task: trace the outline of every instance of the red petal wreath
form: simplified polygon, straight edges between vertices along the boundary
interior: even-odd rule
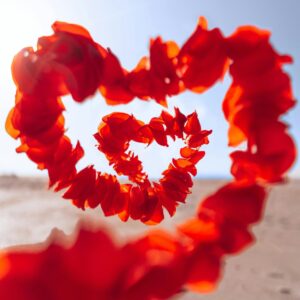
[[[289,77],[283,70],[283,65],[292,61],[290,56],[278,54],[269,42],[270,33],[251,26],[240,27],[230,37],[224,37],[219,29],[208,30],[205,19],[201,17],[196,30],[180,49],[173,41],[163,42],[160,37],[150,42],[150,56],[142,58],[135,69],[129,72],[123,68],[115,55],[94,42],[88,32],[81,26],[58,22],[53,25],[54,35],[39,39],[37,50],[26,48],[16,55],[12,67],[13,78],[17,86],[16,104],[8,116],[6,128],[12,137],[20,139],[21,145],[16,151],[23,152],[42,169],[48,170],[51,186],[55,186],[55,190],[68,189],[63,196],[80,208],[100,206],[106,215],[118,214],[122,220],[137,219],[149,224],[158,223],[163,219],[163,207],[173,216],[179,202],[184,202],[192,184],[191,175],[196,175],[195,164],[205,155],[199,148],[208,142],[210,131],[202,130],[196,113],[186,116],[176,109],[174,116],[164,111],[147,124],[126,113],[114,113],[104,117],[95,135],[98,145],[118,174],[127,175],[133,184],[120,184],[115,176],[98,172],[91,165],[78,172],[75,164],[84,154],[79,142],[74,148],[65,133],[63,112],[64,108],[60,97],[70,93],[76,102],[82,102],[99,90],[109,104],[127,103],[137,97],[143,100],[153,99],[164,106],[168,96],[176,95],[188,89],[199,94],[207,90],[229,70],[233,81],[223,101],[223,110],[229,125],[229,146],[236,147],[245,142],[247,149],[234,151],[231,155],[233,180],[202,201],[196,216],[180,225],[175,236],[165,232],[151,232],[141,239],[122,246],[116,246],[104,232],[81,229],[74,245],[67,248],[52,238],[47,247],[42,250],[25,253],[11,250],[0,258],[0,291],[5,299],[19,299],[10,294],[21,290],[25,299],[42,299],[45,291],[49,291],[49,299],[80,299],[84,294],[89,299],[165,299],[185,288],[201,291],[211,290],[218,280],[224,256],[239,252],[254,240],[250,226],[260,220],[266,198],[266,189],[269,184],[283,181],[285,174],[295,161],[296,151],[294,143],[287,130],[287,125],[279,118],[295,105]],[[131,140],[147,144],[154,142],[167,147],[167,137],[182,139],[187,145],[180,150],[181,157],[173,160],[158,183],[151,183],[143,171],[141,161],[127,149]],[[78,260],[86,266],[86,272]]]

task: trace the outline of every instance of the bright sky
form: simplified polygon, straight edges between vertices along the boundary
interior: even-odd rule
[[[10,65],[14,54],[25,46],[35,46],[38,36],[51,34],[51,24],[56,20],[77,23],[86,27],[97,42],[112,49],[120,59],[123,65],[130,69],[135,66],[141,56],[148,54],[148,39],[160,35],[165,39],[172,39],[181,45],[194,30],[199,16],[203,15],[208,19],[209,27],[219,27],[225,35],[230,35],[239,25],[252,24],[272,31],[272,42],[280,52],[292,54],[296,62],[287,68],[293,80],[293,85],[296,98],[300,96],[300,86],[296,76],[300,74],[300,41],[299,37],[300,21],[299,17],[300,5],[299,0],[254,0],[250,1],[230,0],[188,0],[184,1],[166,0],[87,0],[42,0],[12,0],[0,2],[0,35],[1,39],[0,58],[0,173],[24,175],[36,175],[41,174],[25,155],[17,155],[14,150],[18,144],[7,135],[4,129],[4,125],[7,113],[13,105],[15,89],[10,74]],[[221,111],[221,103],[230,80],[226,78],[224,82],[203,95],[188,93],[170,99],[170,109],[177,105],[185,114],[198,110],[203,128],[214,130],[210,144],[206,147],[207,155],[199,164],[198,170],[201,177],[223,177],[229,175],[229,162],[226,137],[227,127]],[[102,116],[114,111],[124,111],[132,113],[145,121],[160,114],[162,108],[154,103],[148,103],[137,100],[126,106],[108,107],[100,95],[82,105],[75,104],[66,98],[68,134],[74,142],[78,139],[82,142],[86,152],[86,158],[81,162],[81,166],[94,163],[98,170],[111,172],[102,154],[96,150],[93,136]],[[152,177],[158,177],[163,169],[167,167],[172,157],[178,155],[178,143],[169,148],[150,147],[146,149],[139,147],[132,147],[145,162],[145,169]],[[291,125],[293,134],[299,146],[300,128],[300,105],[285,118]],[[292,171],[293,176],[300,177],[299,161]]]

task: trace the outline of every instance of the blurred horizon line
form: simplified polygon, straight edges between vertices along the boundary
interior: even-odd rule
[[[2,172],[4,173],[0,173],[0,179],[3,178],[22,178],[27,179],[25,178],[31,179],[29,178],[34,179],[34,178],[39,179],[46,179],[47,181],[48,177],[47,174],[20,174],[10,173]],[[232,180],[233,178],[232,176],[220,175],[205,175],[207,176],[202,175],[198,175],[198,176],[193,177],[193,180]],[[300,174],[293,174],[293,171],[292,174],[287,174],[289,175],[284,178],[288,179],[295,180],[300,180]],[[127,176],[120,176],[113,174],[121,181],[130,181],[125,177]],[[156,177],[154,176],[148,178],[152,181],[157,181],[161,178],[160,177]]]

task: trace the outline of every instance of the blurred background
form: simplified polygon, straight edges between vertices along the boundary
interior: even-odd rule
[[[299,37],[300,21],[300,4],[298,0],[275,1],[271,0],[256,0],[248,1],[230,0],[226,1],[214,0],[188,0],[184,1],[164,0],[110,0],[91,0],[87,1],[75,0],[41,0],[12,0],[0,3],[0,34],[1,38],[0,55],[0,143],[1,147],[0,164],[0,174],[35,175],[45,174],[37,170],[35,165],[27,159],[25,155],[18,155],[14,152],[19,142],[14,141],[6,134],[4,127],[6,116],[14,102],[15,87],[10,75],[10,66],[14,55],[25,46],[35,46],[38,37],[52,34],[51,25],[55,20],[77,23],[86,27],[96,41],[106,47],[110,47],[119,58],[125,68],[132,69],[142,56],[148,54],[149,38],[160,35],[166,40],[174,40],[181,46],[195,29],[199,16],[206,16],[210,28],[219,27],[227,37],[240,25],[251,24],[272,31],[272,43],[279,52],[291,54],[294,58],[294,64],[285,68],[292,77],[295,96],[299,98],[300,88],[297,82],[297,74],[300,74],[300,41]],[[204,129],[213,129],[209,145],[205,147],[207,155],[199,164],[199,177],[212,178],[228,178],[230,162],[227,154],[231,151],[227,147],[227,126],[221,110],[221,103],[231,78],[226,77],[223,83],[219,83],[212,89],[201,95],[188,92],[169,100],[169,108],[172,112],[175,105],[185,113],[198,112]],[[96,148],[93,136],[103,116],[114,111],[130,112],[145,121],[160,114],[162,107],[153,102],[144,102],[136,99],[130,105],[109,107],[98,93],[94,98],[80,105],[76,104],[69,98],[63,100],[68,110],[65,114],[69,135],[74,143],[79,139],[87,154],[81,162],[81,167],[90,164],[95,164],[98,170],[112,172],[103,155]],[[150,177],[159,177],[162,170],[167,167],[172,157],[178,156],[178,142],[168,148],[164,148],[153,145],[145,150],[144,146],[132,145],[132,149],[142,158]],[[285,119],[291,126],[291,131],[299,145],[300,129],[299,117],[300,109],[298,105]],[[300,177],[299,161],[292,170],[292,177]]]

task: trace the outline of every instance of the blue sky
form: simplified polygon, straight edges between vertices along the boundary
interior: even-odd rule
[[[172,39],[181,45],[194,30],[198,17],[202,15],[207,18],[210,28],[219,27],[226,36],[232,33],[236,27],[247,24],[255,25],[272,31],[272,42],[278,51],[291,54],[296,62],[285,69],[291,74],[296,99],[300,94],[300,87],[297,77],[300,73],[300,41],[299,37],[300,23],[299,15],[300,5],[299,0],[254,0],[250,1],[228,0],[187,0],[183,1],[157,0],[86,0],[54,0],[34,1],[11,0],[0,4],[0,34],[1,38],[0,59],[0,173],[26,175],[37,175],[41,174],[25,155],[17,155],[14,150],[18,144],[7,135],[4,130],[5,119],[9,109],[13,106],[15,89],[10,74],[10,64],[14,54],[26,46],[35,46],[38,36],[51,34],[51,24],[56,20],[81,24],[89,30],[96,41],[106,47],[110,47],[117,55],[125,67],[129,69],[133,68],[140,58],[148,53],[149,38],[160,35],[167,40]],[[215,87],[204,94],[198,95],[187,92],[169,100],[169,109],[178,106],[185,114],[198,110],[203,128],[214,130],[210,144],[206,147],[207,155],[199,164],[198,170],[201,177],[228,177],[230,163],[226,141],[227,125],[221,112],[221,102],[231,80],[226,77],[223,83],[219,83]],[[86,150],[86,156],[79,166],[94,163],[98,170],[111,172],[103,155],[96,150],[92,134],[95,133],[102,116],[114,111],[124,111],[133,113],[139,118],[146,121],[159,114],[163,108],[154,103],[135,100],[131,105],[108,107],[99,94],[82,105],[74,104],[70,98],[65,98],[68,134],[75,143],[78,138]],[[145,162],[145,169],[152,177],[158,177],[163,169],[167,166],[173,156],[177,156],[180,143],[176,143],[169,148],[164,148],[152,146],[146,149],[140,146],[131,146]],[[298,105],[285,119],[291,126],[291,131],[298,144],[300,135],[300,109]],[[300,177],[300,167],[298,161],[292,171],[293,176]]]

